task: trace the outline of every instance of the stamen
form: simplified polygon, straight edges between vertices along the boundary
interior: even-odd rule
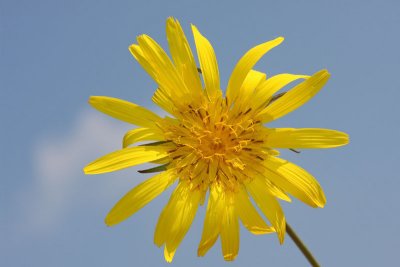
[[[249,113],[252,109],[253,108],[249,108],[244,114],[245,115]]]
[[[260,120],[252,120],[251,115],[252,107],[239,111],[233,111],[228,107],[229,99],[216,98],[213,102],[204,101],[194,102],[187,105],[179,121],[169,118],[162,121],[160,127],[171,146],[169,156],[171,160],[170,168],[175,168],[181,180],[187,180],[192,188],[198,190],[207,190],[211,183],[219,183],[228,190],[237,190],[239,184],[246,183],[254,179],[255,175],[248,169],[273,153],[259,144],[263,144],[264,131]],[[205,171],[206,175],[199,175]]]

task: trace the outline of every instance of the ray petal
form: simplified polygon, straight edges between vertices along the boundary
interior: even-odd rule
[[[161,132],[150,128],[139,128],[128,131],[124,136],[123,139],[123,148],[125,148],[137,142],[143,141],[147,141],[151,140],[160,141],[165,140],[165,139]]]
[[[252,106],[256,109],[263,107],[268,103],[269,103],[274,94],[280,90],[287,85],[297,80],[309,78],[309,76],[305,75],[297,75],[293,74],[283,73],[284,74],[279,74],[271,77],[266,80],[258,86],[256,91],[251,100]]]
[[[238,218],[237,214],[235,210],[235,204],[234,197],[232,192],[228,192],[225,201],[224,214],[221,214],[222,218],[221,231],[221,239],[222,251],[225,261],[231,261],[235,259],[239,251],[239,225]]]
[[[186,86],[190,87],[192,93],[198,96],[202,94],[202,87],[196,63],[193,56],[190,46],[179,22],[179,21],[171,17],[167,19],[167,38],[169,45],[171,54],[178,72],[181,74],[185,82]]]
[[[187,182],[180,182],[179,184],[173,193],[168,203],[161,214],[156,228],[154,241],[159,246],[165,243],[164,255],[167,262],[171,262],[177,249],[190,227],[197,211],[201,197],[201,193],[200,190],[191,190]]]
[[[280,243],[282,244],[284,240],[286,225],[285,217],[282,209],[279,203],[274,196],[270,194],[266,189],[259,185],[257,177],[250,183],[246,185],[246,189],[247,188],[257,204],[261,210],[276,230]]]
[[[275,129],[271,129],[267,136],[266,143],[269,147],[278,148],[303,148],[301,149],[310,148],[330,148],[342,146],[348,144],[349,140],[349,136],[345,133],[339,131],[327,129],[309,128],[296,129],[292,128],[279,128]]]
[[[233,111],[244,111],[248,109],[250,107],[254,107],[253,103],[255,100],[254,94],[256,93],[256,88],[257,88],[262,84],[263,84],[266,79],[266,74],[258,71],[252,70],[250,70],[250,71],[247,75],[239,91],[236,103],[234,107],[233,106]]]
[[[130,167],[152,161],[166,157],[168,154],[168,146],[143,146],[126,148],[108,154],[90,163],[83,169],[85,174],[97,174],[115,171]]]
[[[224,207],[225,199],[225,195],[221,188],[216,183],[211,185],[210,189],[210,193],[208,201],[206,214],[204,222],[203,230],[201,240],[199,244],[197,252],[198,256],[204,256],[207,252],[215,243],[217,239],[219,234],[222,221],[221,215],[223,211]]]
[[[130,102],[116,98],[109,97],[105,96],[91,96],[89,99],[89,104],[97,110],[117,119],[140,126],[150,128],[156,128],[155,123],[161,119],[158,115],[145,108]]]
[[[238,95],[239,90],[241,87],[246,77],[251,70],[261,57],[268,52],[268,51],[282,43],[284,39],[282,36],[254,47],[247,52],[245,54],[238,62],[235,67],[230,77],[227,88],[227,93],[226,93],[229,103],[233,103],[236,99]]]
[[[265,123],[275,120],[287,114],[301,106],[310,100],[313,96],[319,92],[321,88],[325,85],[328,80],[330,76],[329,72],[326,70],[321,70],[293,88],[284,95],[261,111],[258,115],[261,121]]]
[[[275,157],[270,157],[262,163],[266,167],[266,171],[264,174],[266,178],[279,186],[287,192],[312,207],[323,207],[327,201],[320,185],[314,177],[302,168],[286,160]]]
[[[251,202],[248,195],[247,191],[241,187],[239,191],[235,197],[235,204],[237,213],[243,224],[250,232],[257,235],[261,234],[265,234],[274,232],[274,228],[267,225],[255,208]]]
[[[213,48],[209,41],[200,33],[196,26],[192,25],[192,29],[194,37],[195,43],[204,81],[206,91],[210,99],[213,99],[218,96],[222,94],[220,87],[220,81],[219,74],[218,65],[215,53]]]
[[[145,181],[134,188],[130,191],[120,200],[117,203],[108,214],[105,221],[108,226],[111,226],[119,223],[131,216],[167,189],[176,179],[176,175],[174,170],[167,170]]]
[[[164,91],[166,95],[177,101],[175,104],[178,104],[183,98],[184,94],[188,92],[188,90],[176,68],[166,53],[157,42],[156,42],[150,37],[146,35],[140,35],[137,39],[139,45],[131,45],[130,50],[133,55],[158,84],[160,89]]]

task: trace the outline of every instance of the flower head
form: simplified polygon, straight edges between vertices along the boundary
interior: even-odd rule
[[[200,67],[198,68],[188,42],[178,21],[170,17],[167,21],[167,37],[172,60],[160,46],[147,35],[141,35],[129,49],[134,57],[159,86],[153,97],[154,102],[173,116],[162,118],[147,109],[123,100],[101,96],[92,96],[88,102],[96,109],[118,119],[139,126],[125,134],[123,141],[123,149],[108,154],[87,165],[84,169],[85,174],[96,174],[114,171],[148,162],[160,165],[144,172],[162,171],[130,191],[118,202],[106,217],[106,225],[114,225],[126,219],[148,203],[177,181],[176,187],[160,216],[155,230],[154,241],[157,246],[163,246],[166,261],[172,261],[176,250],[190,227],[199,206],[203,204],[208,191],[207,207],[203,232],[197,254],[203,257],[220,236],[224,260],[232,260],[237,256],[239,248],[239,220],[253,234],[263,234],[276,232],[281,244],[284,240],[286,221],[278,199],[291,202],[289,194],[312,207],[323,207],[326,201],[324,194],[318,182],[305,170],[279,157],[278,149],[331,148],[348,144],[348,135],[335,130],[306,128],[301,129],[287,128],[267,128],[265,124],[282,117],[305,103],[323,87],[330,75],[325,69],[310,75],[281,74],[270,77],[252,68],[263,55],[283,41],[280,37],[252,48],[239,60],[230,77],[225,96],[221,90],[217,60],[211,44],[196,28],[192,26]],[[297,80],[302,81],[285,93],[277,93],[284,87]],[[252,203],[251,197],[269,223],[265,221]],[[144,145],[132,146],[141,141],[153,141]]]

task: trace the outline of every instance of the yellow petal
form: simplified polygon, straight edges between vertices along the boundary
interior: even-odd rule
[[[242,95],[244,96],[251,95],[260,83],[266,80],[266,74],[258,71],[252,70],[250,70],[247,75],[243,83],[239,92],[242,92],[241,96]]]
[[[235,205],[233,193],[229,192],[226,197],[225,202],[224,214],[220,214],[223,218],[221,228],[221,239],[222,251],[225,261],[231,261],[235,259],[239,251],[239,226],[238,219],[237,215],[235,211]]]
[[[274,232],[274,228],[267,225],[255,208],[251,202],[247,193],[244,188],[240,188],[239,192],[234,196],[236,197],[235,201],[235,205],[237,213],[243,224],[250,232],[257,235],[261,234],[265,234]]]
[[[153,129],[145,128],[138,128],[129,131],[124,135],[123,140],[123,148],[125,148],[132,144],[136,143],[136,142],[152,140],[159,141],[165,140],[163,134],[160,132]]]
[[[266,185],[266,189],[274,196],[282,200],[289,202],[291,202],[291,200],[289,196],[280,188],[274,184],[267,180],[263,179],[256,179],[260,182],[263,181],[264,183],[264,185],[260,183],[259,186],[261,187]]]
[[[208,166],[209,166],[208,169],[208,180],[212,182],[213,181],[216,179],[217,174],[218,170],[218,166],[219,162],[215,160],[213,161],[211,161]]]
[[[147,204],[167,189],[176,179],[176,175],[174,170],[168,170],[166,171],[154,176],[140,184],[130,191],[120,200],[117,203],[108,214],[104,222],[109,226],[111,226],[119,223],[131,216],[136,212]]]
[[[262,83],[264,82],[266,78],[266,74],[258,71],[252,70],[250,70],[245,79],[238,93],[237,102],[233,108],[233,111],[240,111],[245,112],[250,107],[255,106],[253,105],[254,99],[253,94],[255,93],[255,89]]]
[[[184,33],[178,20],[171,17],[167,19],[167,25],[166,29],[167,33],[167,38],[172,58],[178,71],[182,76],[184,80],[187,87],[190,87],[192,94],[199,96],[202,94],[202,87],[196,63],[193,56],[191,49]]]
[[[174,257],[176,250],[176,249],[172,251],[169,251],[166,245],[164,248],[164,257],[166,261],[166,262],[171,263]]]
[[[262,56],[270,50],[280,44],[284,39],[283,37],[279,37],[271,41],[266,42],[255,47],[249,50],[239,61],[235,67],[230,77],[228,84],[226,93],[229,103],[233,103],[238,95],[239,90],[241,87],[246,77],[250,71]]]
[[[146,58],[151,64],[157,76],[158,81],[160,86],[168,89],[172,96],[181,96],[188,91],[182,79],[177,70],[166,53],[157,42],[156,42],[150,37],[146,35],[142,35],[137,38],[138,43],[144,54]]]
[[[162,212],[158,221],[155,232],[154,242],[159,246],[165,243],[165,260],[171,262],[177,248],[183,239],[190,227],[197,211],[197,210],[201,196],[200,190],[191,190],[187,182],[180,182],[179,184],[173,193],[168,203]]]
[[[83,169],[85,174],[97,174],[115,171],[141,164],[163,158],[168,155],[168,147],[159,145],[160,146],[143,146],[127,148],[113,152],[102,157],[90,163]]]
[[[137,105],[133,103],[123,100],[115,98],[103,96],[91,96],[89,99],[89,104],[99,111],[104,113],[110,116],[123,121],[137,125],[149,128],[156,128],[155,123],[161,119],[159,116],[143,107]]]
[[[257,178],[245,186],[247,188],[257,204],[261,210],[273,226],[277,233],[279,241],[282,244],[284,240],[284,236],[286,228],[286,223],[283,211],[279,203],[274,196],[273,196],[264,188],[259,186],[259,183],[255,182],[258,180]]]
[[[157,77],[157,73],[156,73],[154,68],[151,63],[146,57],[142,49],[139,45],[135,44],[133,44],[129,46],[129,50],[133,56],[144,69],[152,78],[152,79],[158,83],[159,81]]]
[[[327,129],[307,128],[300,129],[288,128],[280,128],[276,129],[270,129],[270,132],[268,134],[266,143],[269,147],[278,148],[331,148],[341,146],[348,144],[349,140],[349,136],[345,133],[339,131]]]
[[[159,86],[155,92],[152,99],[155,103],[165,110],[171,114],[174,114],[174,109],[173,92],[170,91],[174,89],[168,87],[164,87],[160,79],[160,75],[156,71],[149,60],[145,57],[144,53],[140,46],[133,43],[129,48],[129,50],[133,56]]]
[[[321,70],[310,77],[303,82],[296,86],[284,95],[274,102],[266,107],[266,108],[259,113],[259,117],[262,122],[266,123],[279,118],[285,115],[301,106],[309,100],[325,85],[328,80],[330,76],[327,70]]]
[[[199,204],[202,195],[200,190],[195,190],[193,191],[189,189],[189,185],[185,185],[185,189],[184,193],[185,197],[181,197],[182,204],[177,206],[175,212],[172,214],[175,214],[175,220],[174,224],[170,226],[171,228],[169,234],[167,238],[166,243],[167,250],[171,251],[175,251],[183,239],[190,227],[196,214]]]
[[[204,223],[202,235],[197,252],[198,256],[204,256],[207,252],[215,243],[218,237],[220,230],[222,220],[221,213],[222,215],[224,210],[225,196],[223,189],[215,183],[210,186],[210,191]]]
[[[266,178],[274,183],[290,194],[307,204],[313,207],[323,207],[327,201],[320,185],[314,177],[305,170],[294,164],[282,159],[274,157],[270,157],[262,163],[266,167],[266,171],[264,174]]]
[[[252,105],[255,109],[257,109],[267,104],[270,100],[274,94],[290,83],[295,81],[299,79],[305,79],[310,77],[306,75],[298,75],[283,73],[285,74],[279,74],[271,77],[258,86],[255,93],[251,99]]]
[[[139,45],[131,45],[129,49],[134,57],[157,83],[159,87],[171,100],[175,100],[174,103],[179,106],[179,100],[184,100],[183,95],[188,92],[182,78],[164,50],[153,39],[146,35],[140,35],[137,39]]]
[[[198,56],[203,77],[206,91],[210,99],[214,98],[221,95],[220,82],[218,66],[216,56],[213,48],[209,41],[199,32],[196,26],[192,25],[192,29]]]
[[[179,183],[177,187],[178,188],[175,188],[167,204],[162,211],[159,217],[156,227],[154,235],[154,242],[158,247],[162,246],[166,242],[168,235],[170,226],[173,222],[173,220],[175,215],[170,212],[174,212],[175,206],[178,205],[180,199],[181,183]]]
[[[157,164],[161,164],[163,165],[171,162],[171,158],[168,156],[166,156],[166,157],[152,161],[149,162],[152,163]]]
[[[180,114],[175,112],[176,108],[174,108],[174,103],[172,100],[168,95],[165,90],[163,90],[160,88],[158,88],[154,93],[152,99],[154,103],[155,103],[163,109],[171,114],[175,115],[179,115]]]

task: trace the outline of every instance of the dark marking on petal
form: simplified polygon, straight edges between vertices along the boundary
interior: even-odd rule
[[[268,104],[267,105],[267,106],[271,104],[275,101],[279,99],[281,97],[287,93],[288,92],[282,92],[273,96],[272,97]]]
[[[140,170],[137,172],[142,173],[150,173],[159,172],[167,170],[167,166],[171,163],[167,163],[167,164],[162,165],[147,169],[144,170]]]

